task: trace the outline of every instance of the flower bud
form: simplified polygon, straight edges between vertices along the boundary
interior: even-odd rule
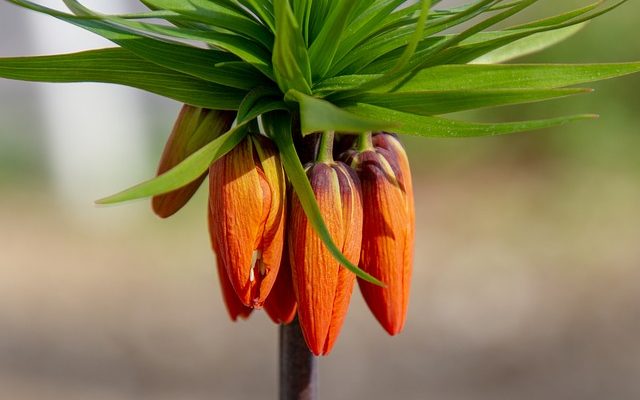
[[[355,275],[339,264],[331,254],[307,218],[297,196],[293,195],[289,229],[289,253],[293,276],[293,281],[298,304],[298,314],[304,337],[311,351],[316,355],[328,354],[335,343],[347,312],[355,280]],[[359,257],[362,232],[362,200],[359,180],[353,171],[341,162],[315,163],[306,170],[321,212],[328,229],[335,243],[349,260],[356,263]]]
[[[165,146],[157,171],[158,176],[172,168],[199,149],[229,129],[235,117],[235,112],[204,109],[184,104],[175,123],[171,134]],[[204,172],[199,178],[183,187],[165,194],[154,196],[152,200],[152,208],[155,213],[162,218],[166,218],[172,215],[182,208],[190,199],[200,186],[206,175]]]
[[[284,172],[277,151],[268,139],[258,136],[249,136],[210,167],[210,198],[209,203],[213,220],[211,234],[218,250],[218,255],[241,302],[249,307],[261,307],[274,284],[281,261],[285,218],[285,183]]]
[[[380,134],[373,137],[373,148],[359,152],[353,151],[349,152],[347,157],[361,180],[364,212],[362,244],[359,267],[385,283],[387,287],[381,287],[359,279],[359,285],[365,301],[376,318],[389,334],[394,335],[401,331],[405,323],[409,294],[413,256],[415,221],[412,184],[408,161],[404,150],[396,138],[388,134]]]
[[[288,255],[288,250],[284,248],[282,260],[275,283],[264,304],[264,309],[273,322],[277,324],[288,324],[292,322],[296,315],[297,305],[292,278],[292,273]]]

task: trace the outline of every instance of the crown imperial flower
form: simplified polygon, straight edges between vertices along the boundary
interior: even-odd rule
[[[213,222],[211,233],[220,260],[241,302],[250,307],[261,307],[274,284],[277,276],[282,254],[285,217],[285,187],[284,174],[278,154],[272,144],[264,137],[250,135],[225,156],[212,165],[209,172],[210,178],[209,204]]]
[[[299,306],[298,314],[304,336],[312,352],[317,355],[329,354],[337,338],[347,312],[356,276],[340,265],[325,247],[322,240],[314,230],[307,217],[298,199],[294,196],[292,203],[289,234],[289,253],[293,274],[294,287]],[[362,204],[360,184],[356,175],[342,162],[330,163],[318,162],[308,167],[307,172],[315,196],[330,233],[346,257],[354,263],[358,261],[362,232]]]
[[[363,151],[350,151],[346,157],[357,172],[362,185],[364,215],[362,247],[359,266],[365,271],[379,278],[387,287],[381,287],[359,279],[359,285],[365,301],[376,318],[389,334],[394,335],[402,330],[406,317],[413,259],[413,250],[415,227],[413,192],[408,160],[403,148],[396,138],[388,134],[375,135],[369,148]]]

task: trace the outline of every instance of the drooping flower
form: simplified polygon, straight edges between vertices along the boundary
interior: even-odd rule
[[[376,318],[387,332],[392,335],[399,333],[404,327],[408,303],[412,268],[415,227],[413,192],[408,161],[404,150],[396,138],[388,134],[379,134],[374,137],[368,149],[348,152],[346,158],[357,172],[362,184],[363,204],[364,209],[362,246],[359,267],[378,278],[387,285],[383,288],[359,279],[359,285],[365,301]]]
[[[348,309],[356,275],[340,265],[330,253],[321,239],[309,222],[297,197],[293,195],[289,229],[289,253],[293,274],[293,281],[298,304],[298,315],[305,339],[311,351],[317,355],[324,355],[330,352],[338,336]],[[307,174],[322,214],[332,237],[336,244],[350,261],[356,263],[359,257],[362,232],[362,201],[359,181],[355,173],[342,162],[323,163],[319,162],[308,167]]]
[[[277,152],[268,139],[253,135],[246,138],[232,150],[210,167],[210,195],[209,204],[213,220],[211,233],[220,260],[236,293],[243,304],[250,307],[261,307],[266,299],[273,286],[277,276],[282,254],[285,218],[285,187],[284,172]]]
[[[174,125],[172,132],[167,141],[158,166],[157,176],[169,170],[181,162],[190,155],[229,129],[235,117],[235,112],[205,109],[184,104]],[[152,208],[155,213],[162,218],[166,218],[174,214],[184,206],[195,193],[206,176],[206,171],[194,181],[180,188],[165,194],[154,196],[152,200]]]

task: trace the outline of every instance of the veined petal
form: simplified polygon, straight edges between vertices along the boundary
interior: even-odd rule
[[[405,242],[404,259],[403,266],[404,276],[403,280],[404,284],[404,290],[403,313],[407,313],[415,245],[415,204],[412,177],[408,157],[404,148],[397,137],[391,134],[384,133],[374,135],[373,140],[374,146],[386,149],[392,157],[387,160],[394,159],[399,168],[398,180],[405,193],[405,197],[407,210],[407,228],[408,234]]]
[[[298,314],[304,337],[311,351],[316,355],[327,354],[335,342],[347,311],[354,282],[355,275],[339,265],[330,253],[307,219],[295,194],[292,201],[289,237],[289,255],[293,272],[294,286],[298,303]],[[362,205],[359,195],[359,183],[353,181],[353,176],[344,172],[346,165],[318,163],[312,165],[307,172],[322,214],[331,235],[349,259],[355,262],[358,257],[361,238]]]
[[[407,206],[406,194],[396,172],[399,166],[393,164],[393,155],[382,147],[356,154],[352,164],[358,173],[362,184],[363,206],[364,210],[362,247],[360,259],[360,267],[367,272],[376,276],[388,286],[384,288],[358,280],[361,291],[371,311],[385,329],[392,335],[399,333],[404,326],[408,293],[408,278],[411,265],[405,264],[405,255],[410,237],[410,216]]]
[[[215,241],[212,234],[213,230],[213,222],[210,210],[208,210],[208,223],[212,247],[216,256],[216,265],[224,302],[229,315],[233,321],[237,321],[238,318],[247,319],[253,310],[252,308],[246,306],[241,302],[232,286],[225,269],[216,249]]]
[[[231,282],[241,301],[249,307],[261,307],[266,299],[275,281],[280,263],[282,248],[284,220],[284,196],[273,190],[274,186],[285,185],[281,183],[270,182],[263,169],[256,151],[255,139],[248,137],[230,152],[210,167],[210,206],[214,221],[214,239],[219,250],[219,254]],[[274,209],[280,210],[270,222],[269,218]]]

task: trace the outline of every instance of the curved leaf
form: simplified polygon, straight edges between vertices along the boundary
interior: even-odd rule
[[[354,98],[354,103],[365,103],[400,111],[422,115],[437,115],[473,109],[534,102],[590,92],[590,89],[498,89],[494,90],[463,90],[377,93],[364,93]],[[337,103],[341,106],[348,106],[348,104]]]
[[[108,48],[62,55],[7,58],[0,58],[0,77],[29,81],[48,82],[97,82],[119,84],[144,90],[185,103],[202,107],[223,110],[236,110],[246,92],[212,83],[153,64],[121,48]]]
[[[182,187],[200,177],[207,169],[211,164],[230,151],[243,140],[247,133],[246,122],[233,128],[212,141],[185,159],[180,163],[166,172],[156,177],[111,196],[96,201],[96,204],[106,205],[144,198],[167,193]],[[207,129],[206,125],[199,129]]]
[[[359,104],[347,108],[351,113],[365,117],[375,117],[381,120],[396,122],[397,126],[392,131],[401,134],[407,134],[428,137],[448,137],[452,138],[486,136],[493,136],[548,128],[563,125],[567,123],[579,120],[597,118],[597,115],[589,114],[539,120],[502,123],[474,123],[451,120],[437,117],[417,115],[365,104]]]

